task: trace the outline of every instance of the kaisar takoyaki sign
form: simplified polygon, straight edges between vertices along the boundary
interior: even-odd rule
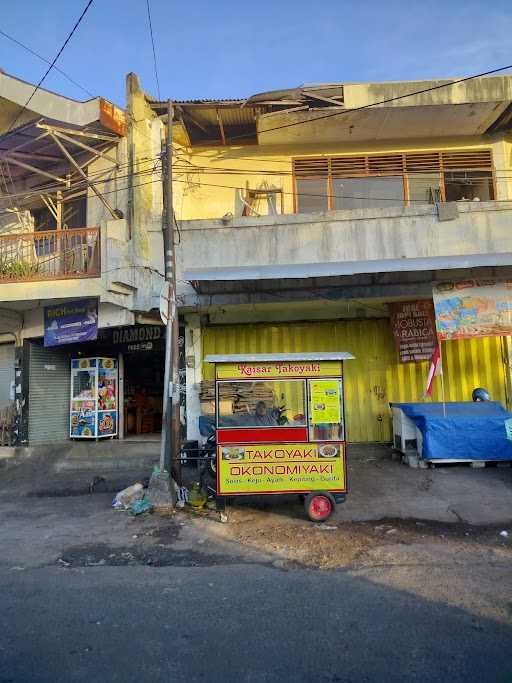
[[[344,444],[339,442],[322,443],[267,445],[263,444],[236,446],[218,446],[217,452],[218,490],[219,495],[261,493],[277,493],[325,490],[342,492],[346,490]]]
[[[281,378],[304,378],[328,376],[340,376],[342,366],[341,361],[280,361],[278,362],[254,363],[249,362],[245,363],[220,363],[216,365],[216,373],[218,379],[247,379],[256,378],[260,379]]]

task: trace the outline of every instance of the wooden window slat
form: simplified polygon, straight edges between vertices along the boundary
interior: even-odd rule
[[[403,159],[401,154],[396,155],[368,156],[368,169],[370,174],[390,173],[403,174]]]
[[[312,157],[310,158],[295,159],[293,162],[293,172],[298,177],[304,177],[327,178],[329,173],[329,158],[323,157],[316,158]]]
[[[442,152],[443,169],[447,170],[449,169],[464,170],[479,169],[492,170],[492,155],[490,150],[481,150],[479,151],[455,152]]]
[[[346,177],[353,174],[358,175],[362,174],[366,175],[367,171],[367,157],[363,156],[359,156],[355,157],[331,157],[331,171],[334,177]]]
[[[433,153],[409,153],[405,154],[405,171],[409,173],[430,172],[440,171],[440,153],[435,152]]]

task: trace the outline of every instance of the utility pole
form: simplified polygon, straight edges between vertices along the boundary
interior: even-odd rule
[[[165,265],[165,279],[168,284],[168,298],[165,355],[165,366],[160,459],[160,471],[172,472],[178,456],[177,447],[179,440],[176,435],[179,428],[179,421],[176,425],[176,415],[180,415],[174,407],[179,407],[179,396],[178,357],[176,352],[178,344],[177,332],[178,328],[176,305],[176,286],[175,263],[173,199],[172,182],[172,129],[173,111],[172,102],[168,100],[166,152],[162,165],[164,188],[165,211],[163,215],[163,233]],[[170,491],[172,505],[176,502],[174,488],[171,481]]]

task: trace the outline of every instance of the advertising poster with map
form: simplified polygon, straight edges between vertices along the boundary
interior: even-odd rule
[[[512,335],[512,281],[480,280],[471,280],[457,282],[447,282],[436,285],[433,289],[433,294],[437,333],[440,340],[452,340],[476,337],[504,336]]]

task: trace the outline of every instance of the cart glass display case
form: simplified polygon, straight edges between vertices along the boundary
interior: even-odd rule
[[[348,353],[319,353],[315,354],[275,354],[207,356],[205,360],[215,364],[217,496],[296,493],[306,496],[306,510],[312,521],[322,521],[330,515],[336,502],[342,502],[347,489],[345,446],[345,422],[343,392],[343,361],[354,357]]]
[[[93,357],[72,359],[71,364],[70,437],[83,439],[112,437],[117,435],[118,409],[118,371],[117,360],[113,358]]]

